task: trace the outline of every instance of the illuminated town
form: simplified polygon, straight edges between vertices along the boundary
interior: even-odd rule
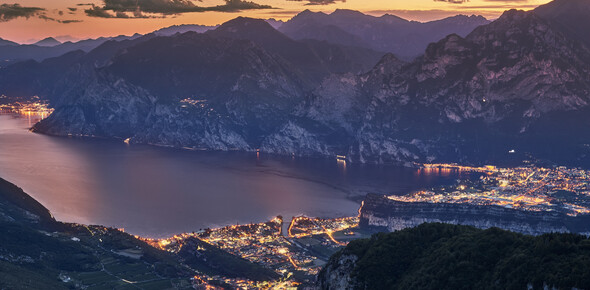
[[[33,115],[38,118],[43,119],[49,116],[53,112],[53,108],[49,108],[47,101],[40,100],[38,96],[28,97],[8,97],[0,94],[0,112],[4,113],[8,113],[26,115],[30,116]]]
[[[199,275],[195,277],[195,281],[206,284],[212,281],[219,281],[234,287],[245,288],[278,288],[283,289],[296,286],[302,283],[313,283],[314,278],[330,256],[351,240],[363,236],[358,231],[358,217],[352,217],[332,219],[323,219],[300,216],[292,219],[286,232],[283,231],[283,219],[279,216],[266,223],[243,225],[237,225],[216,229],[209,229],[196,233],[184,233],[165,239],[144,239],[148,244],[172,253],[178,253],[190,238],[196,238],[209,244],[252,262],[273,270],[284,278],[274,282],[259,282],[215,276]],[[198,252],[207,250],[199,247]]]
[[[537,167],[497,168],[491,166],[474,168],[461,166],[457,168],[453,165],[429,165],[426,170],[436,170],[440,168],[444,170],[461,170],[485,173],[477,180],[460,180],[458,184],[454,186],[442,187],[415,192],[405,196],[388,196],[389,199],[405,202],[452,203],[466,203],[476,205],[493,205],[529,211],[561,211],[571,216],[590,213],[590,192],[588,183],[590,172],[586,170],[562,167],[548,168]]]
[[[199,100],[190,98],[186,98],[179,101],[184,105],[181,105],[181,107],[186,108],[189,106],[204,108],[207,102],[207,100]]]
[[[279,288],[283,289],[313,282],[313,278],[325,263],[327,258],[351,240],[370,236],[370,230],[359,228],[359,216],[330,219],[325,219],[300,216],[293,218],[285,230],[282,217],[277,217],[266,223],[230,226],[217,229],[209,229],[196,233],[185,233],[165,239],[143,239],[153,246],[173,253],[178,252],[189,238],[197,238],[216,247],[277,272],[283,278],[275,282],[259,282],[215,276],[200,275],[195,277],[195,283],[206,285],[211,281],[221,281],[226,284],[242,288]],[[480,173],[479,178],[461,179],[454,185],[419,191],[404,196],[388,196],[393,200],[407,202],[450,203],[464,203],[484,206],[493,205],[527,211],[562,211],[571,216],[590,214],[590,190],[588,184],[589,171],[562,167],[550,168],[535,167],[497,168],[493,166],[477,167],[460,166],[452,164],[429,164],[420,170],[457,170]]]

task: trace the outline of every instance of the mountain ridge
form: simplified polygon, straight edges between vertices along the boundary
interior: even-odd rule
[[[33,45],[47,47],[51,47],[56,46],[62,44],[61,42],[52,37],[48,37],[46,38],[41,40],[34,43]]]
[[[380,17],[369,16],[358,11],[339,9],[330,14],[319,12],[312,12],[308,10],[302,12],[283,24],[279,30],[294,39],[310,39],[323,40],[334,43],[369,48],[380,51],[390,52],[405,60],[409,60],[421,54],[428,44],[441,38],[451,33],[456,33],[464,36],[473,30],[477,26],[489,23],[486,19],[480,16],[471,16],[459,15],[425,23],[411,21],[392,15],[387,14]]]

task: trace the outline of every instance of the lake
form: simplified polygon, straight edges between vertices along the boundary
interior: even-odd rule
[[[415,169],[392,166],[351,164],[333,159],[294,158],[252,153],[232,152],[190,151],[142,145],[127,145],[121,141],[56,137],[32,133],[27,130],[35,121],[32,117],[2,114],[0,118],[0,177],[16,184],[48,208],[59,221],[102,225],[123,228],[130,233],[148,237],[165,237],[176,233],[196,231],[203,228],[265,221],[280,214],[288,221],[293,216],[303,214],[316,217],[332,217],[351,216],[356,214],[362,198],[368,192],[400,194],[419,189],[452,182],[459,173],[445,172],[423,172]]]

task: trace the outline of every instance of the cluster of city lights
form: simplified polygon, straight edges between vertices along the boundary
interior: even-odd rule
[[[497,168],[492,166],[480,167],[472,167],[440,164],[424,166],[431,170],[438,168],[486,173],[476,181],[465,180],[456,186],[434,188],[436,189],[419,191],[403,196],[388,196],[389,199],[402,202],[453,203],[480,205],[492,205],[529,211],[560,211],[572,216],[590,214],[590,193],[589,180],[590,172],[580,169],[561,167],[550,168],[538,167]],[[556,195],[561,192],[567,192],[572,193],[565,197]]]

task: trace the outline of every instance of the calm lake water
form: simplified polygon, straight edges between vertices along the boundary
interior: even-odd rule
[[[413,190],[451,182],[457,177],[454,173],[421,173],[417,170],[391,166],[348,164],[334,160],[281,157],[250,153],[226,152],[197,152],[137,145],[127,145],[119,141],[95,140],[53,137],[27,132],[34,120],[12,115],[0,115],[0,177],[16,184],[43,204],[61,221],[103,225],[123,228],[130,233],[150,237],[164,237],[176,233],[194,231],[204,228],[234,224],[266,221],[277,215],[282,215],[287,219],[300,214],[322,217],[354,216],[358,210],[360,197],[369,192],[402,194]]]

